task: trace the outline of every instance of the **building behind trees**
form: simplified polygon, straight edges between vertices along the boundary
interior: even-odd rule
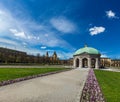
[[[55,51],[52,56],[51,55],[50,57],[48,52],[46,52],[46,55],[40,55],[39,52],[36,56],[34,55],[29,55],[25,52],[15,50],[11,49],[5,48],[0,47],[0,64],[60,64],[59,61],[59,57],[58,59],[57,55]]]

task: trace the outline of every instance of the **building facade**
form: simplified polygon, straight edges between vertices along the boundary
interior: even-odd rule
[[[111,62],[111,67],[120,67],[120,59],[112,59]]]
[[[120,59],[115,59],[105,58],[101,58],[100,61],[100,63],[102,67],[120,67]]]
[[[101,67],[110,67],[111,65],[111,59],[110,58],[102,57],[104,58],[100,58],[100,63]]]
[[[81,48],[74,53],[73,58],[73,67],[76,68],[99,68],[100,66],[100,55],[101,55],[99,51],[96,49],[91,47],[87,47],[86,45],[82,48]]]

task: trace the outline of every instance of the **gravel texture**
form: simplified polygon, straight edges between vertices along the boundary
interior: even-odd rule
[[[80,96],[85,82],[88,74],[88,70],[90,69],[74,69],[69,71],[56,74],[46,76],[33,79],[24,81],[17,83],[0,87],[0,102],[79,102],[80,100]]]

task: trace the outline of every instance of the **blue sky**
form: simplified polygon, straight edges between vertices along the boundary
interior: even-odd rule
[[[98,49],[101,53],[103,57],[118,58],[120,58],[120,6],[119,8],[120,1],[116,0],[109,0],[111,1],[105,0],[0,0],[0,46],[19,50],[24,51],[29,53],[27,54],[35,54],[40,53],[42,56],[47,50],[51,55],[55,50],[58,54],[58,55],[61,59],[70,58],[76,50],[82,47],[86,44],[91,47]]]

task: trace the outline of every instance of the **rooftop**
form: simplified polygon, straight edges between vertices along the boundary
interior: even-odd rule
[[[89,48],[86,44],[84,47],[77,50],[74,54],[74,55],[78,55],[83,53],[94,54],[100,54],[100,53],[97,49],[90,47]]]

